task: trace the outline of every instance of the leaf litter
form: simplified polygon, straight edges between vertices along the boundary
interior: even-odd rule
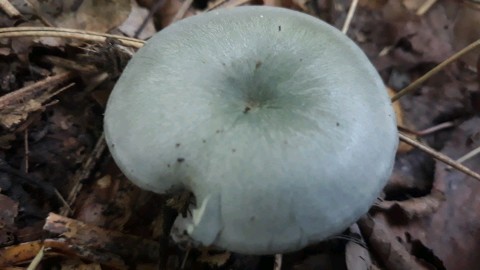
[[[189,195],[161,196],[142,191],[128,182],[103,149],[101,117],[107,97],[130,54],[124,54],[117,43],[95,44],[71,39],[37,37],[0,39],[0,248],[0,267],[26,267],[42,247],[46,248],[43,264],[67,268],[100,269],[100,267],[153,269],[160,265],[166,269],[177,269],[183,265],[187,269],[274,269],[274,258],[270,256],[247,256],[226,252],[178,247],[169,240],[168,233],[175,216],[189,201]],[[480,263],[476,254],[480,240],[476,232],[480,229],[477,198],[479,183],[416,149],[404,145],[399,150],[393,174],[381,198],[358,223],[359,231],[353,224],[352,231],[298,252],[283,255],[282,269],[422,269],[475,269]],[[361,0],[347,34],[361,47],[372,61],[392,92],[398,91],[458,50],[480,37],[477,25],[479,4],[474,1],[455,2],[406,0]],[[454,123],[432,133],[415,135],[417,139],[453,158],[458,158],[480,146],[478,54],[478,50],[452,64],[395,104],[399,125],[412,131],[421,131],[447,122]],[[21,16],[0,16],[0,27],[25,26],[53,26],[122,34],[146,38],[171,23],[183,5],[181,1],[131,0],[113,1],[73,1],[10,1]],[[249,2],[297,9],[318,16],[341,29],[351,1],[281,1]],[[183,16],[191,16],[214,6],[237,5],[226,1],[194,1]],[[480,173],[478,156],[464,162],[468,167]],[[127,253],[122,247],[127,242],[136,247],[137,253]],[[73,71],[73,75],[58,81],[50,79]]]

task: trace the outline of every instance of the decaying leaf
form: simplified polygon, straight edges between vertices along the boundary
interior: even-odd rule
[[[408,231],[412,238],[420,240],[425,245],[437,256],[442,259],[446,269],[452,270],[475,269],[480,265],[480,258],[475,251],[480,249],[479,233],[480,229],[480,183],[462,173],[455,170],[447,169],[447,165],[437,161],[433,188],[439,190],[445,194],[445,202],[441,204],[436,212],[414,223],[409,224]],[[480,146],[480,140],[476,139],[480,133],[480,117],[474,117],[457,127],[451,135],[450,139],[442,150],[443,153],[453,158],[457,158]],[[476,172],[480,172],[480,156],[476,156],[463,164]]]
[[[158,242],[148,239],[144,239],[136,236],[124,234],[120,232],[107,230],[72,219],[51,213],[46,220],[44,228],[47,231],[58,235],[58,238],[45,240],[45,246],[50,247],[53,251],[58,250],[67,253],[72,253],[82,258],[101,263],[111,267],[120,268],[126,267],[126,263],[133,261],[140,263],[153,263],[159,260],[160,252],[160,247]]]
[[[422,197],[409,199],[404,201],[388,201],[384,200],[377,204],[375,204],[374,208],[383,210],[388,211],[395,212],[399,211],[406,220],[428,216],[437,211],[441,204],[445,199],[443,193],[437,190],[432,190],[431,194]]]
[[[390,231],[388,227],[382,222],[366,215],[359,220],[358,225],[374,251],[389,270],[412,270],[416,269],[427,270],[428,268],[419,263],[415,257],[411,255]]]
[[[226,263],[230,258],[232,253],[228,252],[224,252],[215,254],[210,254],[207,249],[202,249],[201,255],[199,256],[198,261],[204,263],[205,263],[213,267],[220,267],[226,264]]]
[[[372,263],[369,252],[357,224],[353,224],[349,229],[351,234],[355,237],[356,241],[350,241],[346,244],[345,257],[346,265],[348,270],[371,270],[374,266]]]
[[[8,266],[17,265],[28,262],[33,259],[42,247],[43,244],[42,241],[35,241],[31,242],[22,243],[17,245],[10,246],[0,249],[0,268],[3,269]]]

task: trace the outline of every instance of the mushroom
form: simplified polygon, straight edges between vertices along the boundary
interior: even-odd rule
[[[317,18],[298,12],[281,8],[252,6],[214,11],[187,18],[168,27],[156,34],[132,58],[117,83],[108,101],[105,116],[105,135],[112,156],[125,175],[141,188],[159,193],[180,189],[190,190],[195,195],[195,204],[190,206],[190,215],[177,217],[174,225],[175,239],[189,238],[192,242],[246,254],[270,254],[294,251],[339,233],[365,214],[384,186],[391,173],[398,139],[394,113],[382,80],[363,52],[342,33]]]

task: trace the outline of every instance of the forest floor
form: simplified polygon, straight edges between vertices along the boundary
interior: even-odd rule
[[[480,195],[480,183],[476,179],[433,158],[431,154],[402,143],[397,153],[393,174],[382,195],[367,215],[340,236],[294,253],[277,256],[246,256],[223,251],[181,247],[170,241],[169,230],[177,212],[187,201],[183,195],[163,196],[140,190],[126,179],[115,166],[103,139],[103,114],[108,97],[123,68],[142,42],[125,47],[114,37],[103,40],[68,32],[71,36],[51,37],[35,28],[32,33],[21,27],[62,27],[146,39],[176,20],[212,9],[243,4],[280,6],[315,15],[341,30],[346,20],[351,1],[270,0],[217,2],[168,0],[66,1],[0,1],[0,26],[10,31],[0,31],[0,269],[26,269],[30,264],[37,269],[316,269],[480,269]],[[411,83],[462,48],[480,38],[480,4],[474,1],[360,0],[346,34],[361,47],[377,69],[392,95]],[[480,58],[478,49],[450,64],[396,103],[397,119],[400,129],[422,143],[455,160],[480,148]],[[480,174],[480,155],[475,155],[461,164]]]

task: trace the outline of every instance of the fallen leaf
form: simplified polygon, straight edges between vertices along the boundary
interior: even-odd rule
[[[389,212],[398,213],[402,213],[400,218],[404,221],[410,220],[414,218],[419,218],[431,215],[438,210],[440,206],[445,199],[443,193],[437,190],[432,190],[431,194],[422,197],[416,198],[412,198],[407,200],[401,201],[389,201],[385,200],[378,203],[374,205],[373,209],[380,209]]]
[[[226,251],[221,253],[215,254],[210,254],[208,250],[209,249],[202,249],[200,256],[198,257],[198,261],[204,263],[205,263],[212,267],[220,267],[226,264],[226,263],[230,258],[231,257],[231,253]]]
[[[375,252],[384,264],[389,270],[407,270],[420,269],[424,270],[429,269],[422,265],[415,257],[411,255],[382,221],[365,215],[359,220],[358,224],[363,234]]]
[[[439,209],[430,216],[409,225],[408,232],[414,239],[418,239],[432,250],[434,254],[443,260],[446,269],[452,270],[477,269],[480,264],[480,258],[476,251],[480,249],[480,196],[480,183],[472,178],[459,171],[448,169],[444,163],[437,162],[433,187],[445,194],[446,201],[440,205]],[[457,127],[452,133],[450,139],[442,149],[443,153],[455,159],[480,146],[480,141],[478,137],[480,133],[480,117],[474,117]],[[476,156],[463,164],[478,173],[480,172],[480,156]]]
[[[130,13],[131,9],[131,4],[130,0],[118,0],[114,1],[108,0],[83,0],[78,5],[78,1],[72,1],[68,3],[71,5],[65,4],[59,17],[55,18],[55,22],[58,27],[70,28],[101,32],[106,32],[121,25],[126,20]]]
[[[351,240],[346,244],[345,251],[345,259],[346,265],[348,270],[371,270],[374,266],[371,261],[370,254],[367,248],[364,240],[359,229],[357,224],[353,224],[349,229],[350,233],[354,235],[356,241]]]

